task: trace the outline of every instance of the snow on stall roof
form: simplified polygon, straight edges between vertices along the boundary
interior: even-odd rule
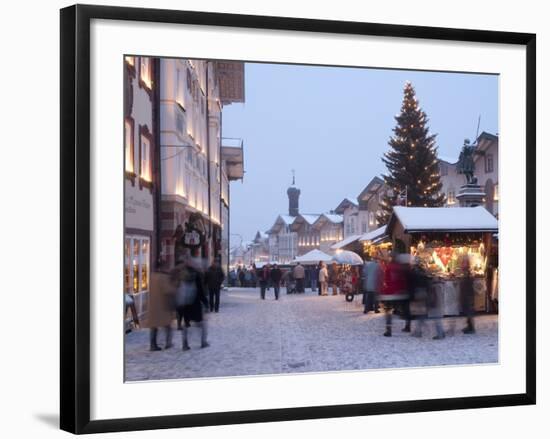
[[[482,206],[449,208],[441,207],[414,207],[394,206],[394,214],[403,226],[406,232],[427,231],[477,231],[498,232],[498,220]]]
[[[376,229],[366,233],[360,236],[359,240],[362,241],[372,241],[382,236],[386,233],[386,225],[384,225]]]
[[[295,264],[299,262],[302,264],[316,264],[321,261],[327,262],[331,260],[331,256],[317,249],[314,249],[301,256],[296,257],[290,264]]]
[[[358,240],[361,236],[362,235],[352,235],[332,245],[330,248],[336,250],[344,247]]]

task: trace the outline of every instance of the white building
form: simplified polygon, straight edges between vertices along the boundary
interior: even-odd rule
[[[174,243],[173,236],[177,226],[185,224],[192,212],[198,214],[203,222],[206,240],[201,249],[201,256],[209,258],[220,257],[227,263],[229,218],[229,180],[243,177],[242,141],[238,147],[227,150],[222,145],[222,130],[221,115],[223,106],[235,102],[244,102],[244,65],[240,63],[221,63],[205,60],[162,58],[160,62],[160,138],[162,169],[162,255],[171,265],[174,261]],[[230,164],[225,160],[234,160]]]

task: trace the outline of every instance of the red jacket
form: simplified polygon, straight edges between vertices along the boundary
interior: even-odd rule
[[[407,267],[402,264],[392,261],[385,266],[383,272],[383,281],[381,294],[379,296],[379,300],[403,300],[409,297],[407,286]]]

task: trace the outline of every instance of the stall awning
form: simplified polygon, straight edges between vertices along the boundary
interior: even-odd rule
[[[352,235],[334,244],[330,247],[331,249],[336,250],[340,249],[354,242],[358,241],[361,236],[362,235]]]
[[[327,262],[331,260],[331,256],[317,249],[314,249],[309,252],[301,256],[296,257],[291,263],[293,265],[299,262],[304,265],[317,265],[320,261]]]
[[[360,236],[359,241],[364,242],[372,242],[377,241],[381,238],[384,238],[386,233],[386,227],[385,225],[366,233]]]
[[[426,232],[488,232],[493,233],[498,232],[498,220],[482,206],[449,208],[443,207],[413,207],[395,206],[390,224],[395,218],[400,222],[404,229],[405,233]]]

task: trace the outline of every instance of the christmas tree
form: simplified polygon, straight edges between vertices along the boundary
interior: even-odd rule
[[[407,82],[404,88],[404,96],[400,114],[395,116],[397,124],[393,130],[394,134],[389,141],[390,149],[384,155],[382,160],[387,167],[388,173],[383,176],[389,191],[383,200],[381,212],[377,219],[380,224],[387,224],[395,205],[417,206],[424,207],[436,207],[444,205],[445,196],[440,193],[441,186],[435,139],[436,135],[430,133],[427,124],[428,120],[425,113],[421,109],[415,96],[415,91],[411,83]]]

